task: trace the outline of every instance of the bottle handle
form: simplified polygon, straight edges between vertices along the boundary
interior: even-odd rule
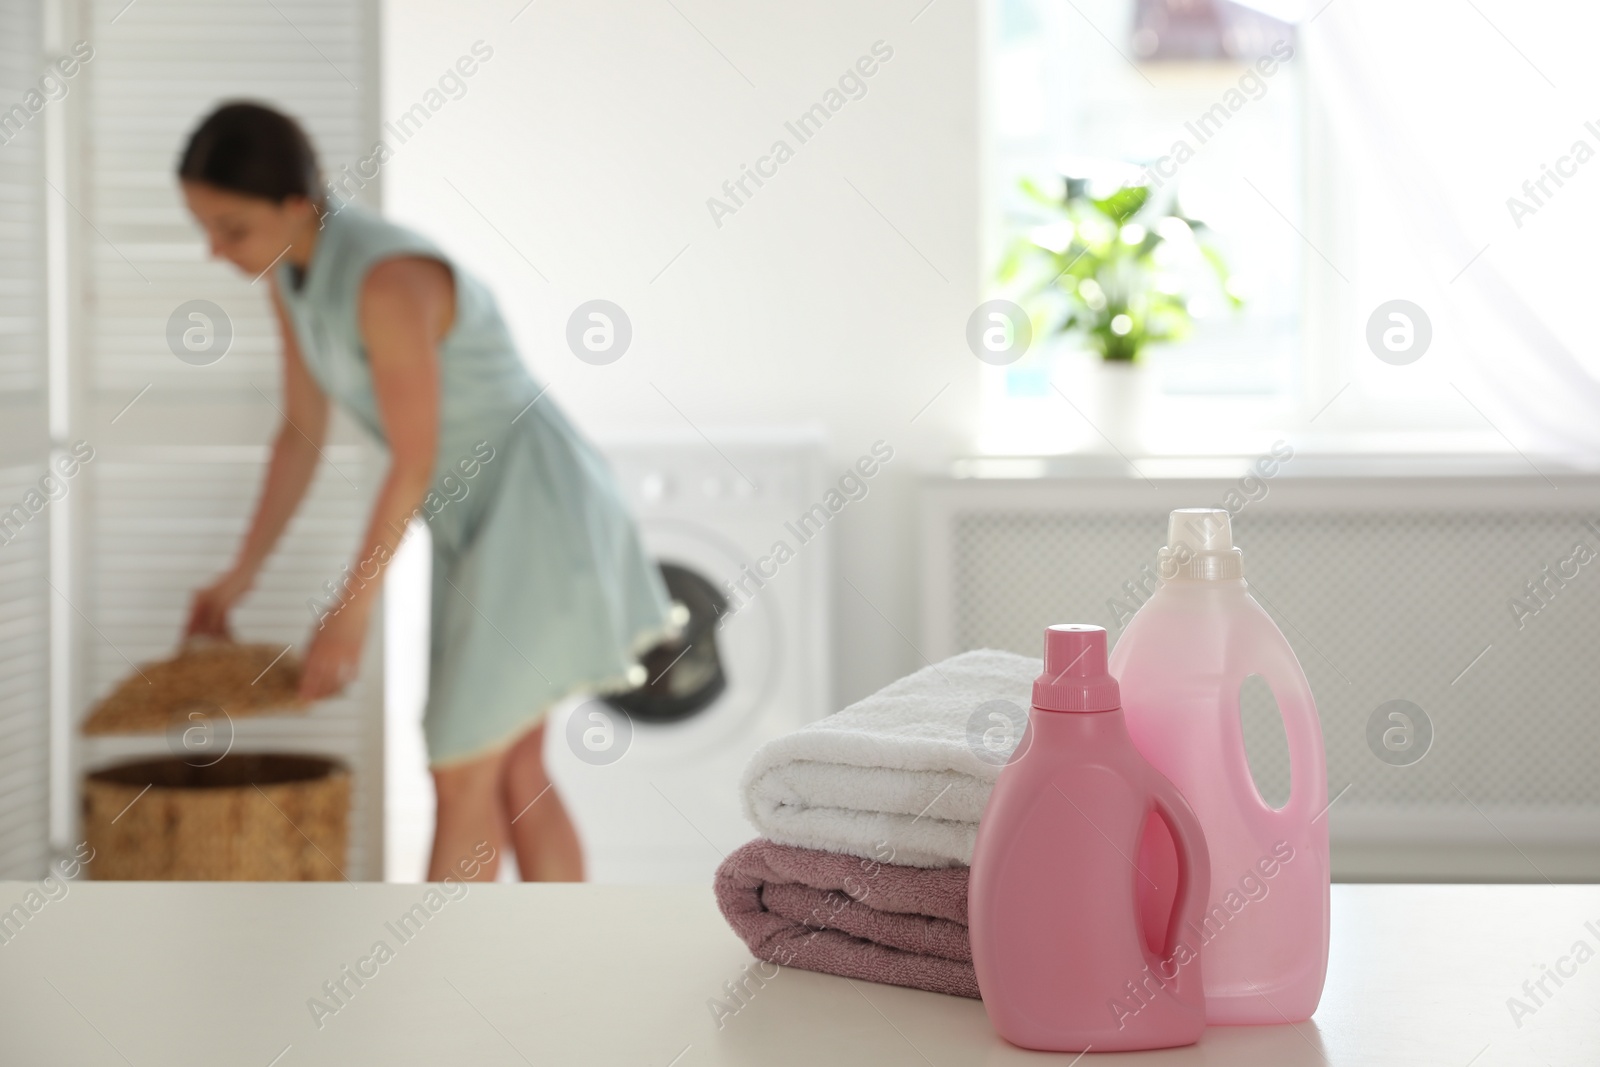
[[[1316,816],[1311,805],[1327,802],[1326,764],[1320,722],[1312,695],[1295,661],[1288,664],[1276,663],[1259,672],[1271,688],[1284,728],[1290,768],[1290,797],[1276,815],[1295,824],[1303,824]]]
[[[1198,930],[1205,911],[1210,888],[1210,868],[1209,853],[1201,824],[1185,798],[1168,780],[1157,774],[1152,785],[1152,795],[1155,808],[1167,826],[1176,847],[1178,863],[1178,881],[1172,915],[1169,920],[1161,955],[1163,961],[1171,958],[1177,949],[1182,931],[1186,925]]]

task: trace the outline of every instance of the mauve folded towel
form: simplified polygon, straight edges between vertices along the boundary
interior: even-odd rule
[[[784,966],[974,998],[979,997],[967,928],[968,867],[919,868],[797,847],[757,838],[731,853],[716,872],[715,890],[721,912],[756,957]]]

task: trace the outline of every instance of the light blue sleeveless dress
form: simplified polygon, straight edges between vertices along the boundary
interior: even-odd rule
[[[360,286],[374,263],[396,256],[424,256],[442,261],[455,275],[455,321],[440,345],[441,418],[432,489],[422,508],[433,542],[430,679],[423,724],[431,766],[439,767],[499,751],[537,724],[551,705],[571,693],[618,691],[641,684],[638,656],[673,631],[671,603],[659,570],[647,556],[604,458],[579,435],[522,364],[489,289],[456,267],[430,240],[351,204],[327,216],[303,278],[294,267],[280,263],[275,275],[306,364],[323,390],[353,414],[380,442],[386,441],[357,317]]]

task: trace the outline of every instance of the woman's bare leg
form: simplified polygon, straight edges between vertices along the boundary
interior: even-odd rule
[[[441,881],[448,876],[459,880],[494,881],[499,865],[499,854],[506,842],[506,830],[499,789],[501,770],[507,753],[499,752],[480,759],[432,771],[436,791],[437,819],[428,875],[429,881]]]
[[[542,756],[545,727],[542,723],[522,737],[507,753],[501,768],[501,797],[522,878],[529,881],[581,881],[585,878],[582,851],[577,833],[545,769]]]

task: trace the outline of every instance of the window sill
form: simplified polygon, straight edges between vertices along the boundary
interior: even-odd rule
[[[1078,453],[1042,456],[971,456],[954,459],[947,474],[956,479],[1026,480],[1051,478],[1085,480],[1232,480],[1247,473],[1257,454],[1209,455],[1150,455],[1123,457],[1110,453]],[[1600,467],[1584,468],[1562,460],[1539,458],[1531,462],[1514,453],[1456,452],[1342,452],[1297,450],[1291,460],[1281,463],[1276,477],[1294,479],[1337,478],[1525,478],[1539,482],[1542,476],[1594,474]]]

